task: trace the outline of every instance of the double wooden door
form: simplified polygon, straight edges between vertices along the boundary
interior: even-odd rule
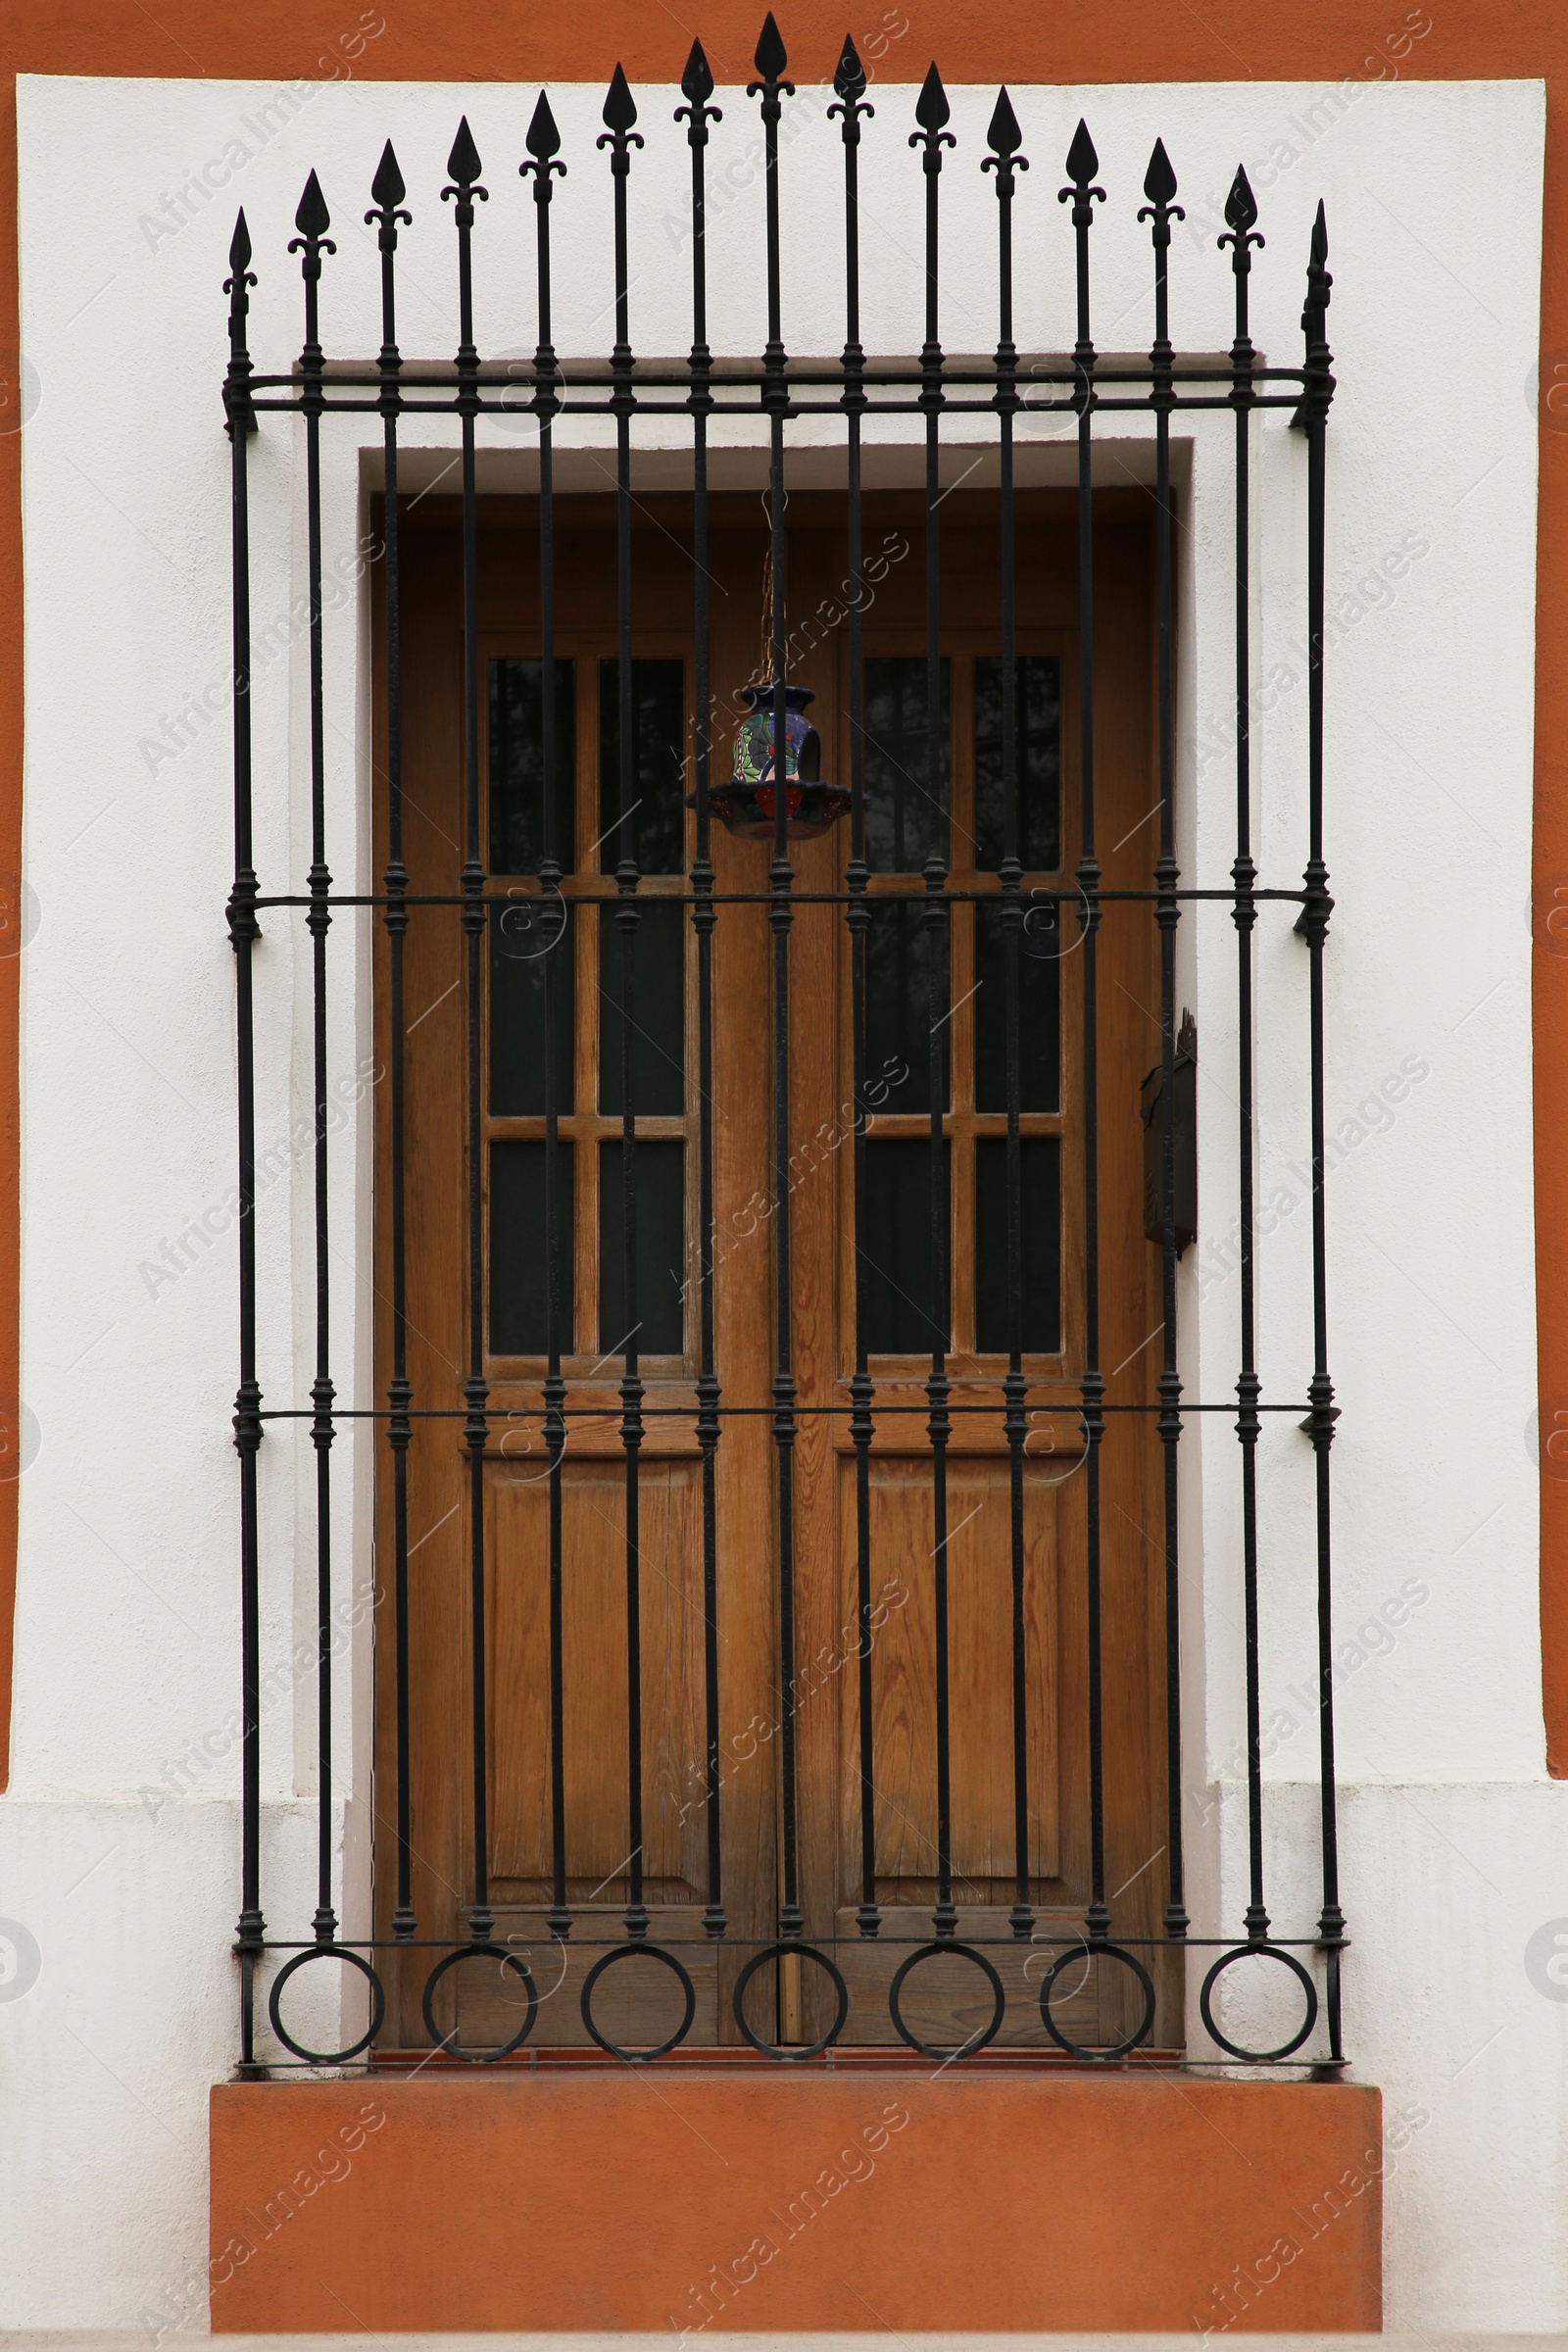
[[[694,841],[690,502],[640,498],[633,530],[633,707],[640,910],[632,990],[639,1349],[647,1433],[639,1450],[643,1892],[655,1938],[678,1948],[697,1997],[690,2046],[739,2045],[734,1984],[750,1954],[777,1931],[784,1678],[796,1690],[798,1857],[808,1935],[837,1957],[851,1993],[850,2043],[894,2041],[887,1987],[937,1900],[933,1502],[924,1395],[933,1324],[945,1323],[956,1408],[949,1458],[952,1862],[960,1935],[1004,1938],[1014,1892],[1012,1620],[1007,1460],[1000,1407],[1007,1330],[999,600],[994,498],[957,491],[943,506],[942,709],[929,710],[920,504],[906,493],[865,500],[868,598],[863,623],[869,861],[867,1230],[854,1231],[850,960],[842,890],[848,820],[824,838],[794,845],[800,894],[790,942],[791,1336],[800,1434],[794,1446],[795,1655],[780,1654],[775,1446],[772,937],[763,904],[721,906],[712,946],[715,1357],[725,1410],[715,1468],[722,1902],[727,1934],[704,1933],[709,1890],[701,1455],[696,1445],[698,1072],[695,954],[681,903]],[[620,959],[611,902],[621,853],[613,501],[557,499],[556,670],[540,672],[537,513],[526,500],[480,507],[481,768],[484,855],[507,899],[485,946],[481,1191],[490,1442],[485,1458],[489,1891],[500,1937],[526,1956],[541,2001],[532,2042],[581,2046],[584,1974],[620,1932],[628,1895],[626,1468],[618,1393],[625,1348]],[[1089,1889],[1084,1487],[1074,1403],[1084,1354],[1079,928],[1038,896],[1021,959],[1024,1367],[1033,1385],[1024,1495],[1030,1895],[1045,1935],[1071,1933]],[[468,1463],[459,1419],[418,1420],[408,1459],[413,1902],[422,1936],[462,1940],[473,1893]],[[409,1372],[416,1405],[457,1407],[468,1361],[467,992],[455,910],[415,907],[405,946]],[[1155,1933],[1165,1878],[1159,1468],[1150,1415],[1114,1414],[1102,1451],[1106,1883],[1127,1935]],[[1159,1359],[1159,1262],[1143,1230],[1139,1081],[1158,1058],[1156,933],[1147,907],[1111,906],[1101,933],[1101,1356],[1112,1404],[1148,1404]],[[1046,491],[1019,497],[1016,704],[1025,891],[1052,892],[1079,854],[1075,521],[1070,504]],[[423,499],[403,526],[404,826],[411,893],[455,893],[465,853],[461,547],[456,513]],[[1148,887],[1158,828],[1152,757],[1151,525],[1136,492],[1097,500],[1097,844],[1108,890]],[[560,1330],[571,1408],[562,1480],[562,1725],[568,1942],[547,1929],[552,1873],[549,1483],[539,1414],[545,1347],[545,955],[557,956]],[[825,775],[848,780],[848,644],[842,498],[797,493],[788,512],[791,681],[811,687]],[[766,532],[755,496],[710,502],[710,605],[716,776],[758,669]],[[855,1458],[848,1410],[858,1284],[866,1318],[877,1430],[869,1459],[876,1893],[885,1933],[862,1939]],[[617,1964],[594,2015],[612,2040],[661,2042],[679,2021],[681,1996],[653,1959]],[[909,1981],[904,2011],[922,2038],[960,2042],[990,2013],[990,1993],[959,1960],[930,1962]],[[825,1980],[808,1965],[763,1968],[746,2014],[764,2040],[812,2041],[832,2014]],[[505,2040],[519,2020],[516,1977],[477,1963],[449,1974],[438,2021],[468,2043]],[[930,962],[942,956],[943,1122],[950,1204],[949,1298],[933,1296],[930,1228]],[[394,1902],[395,1684],[390,1619],[378,1647],[376,1886],[379,1935]],[[1054,1947],[986,1942],[1008,1993],[1001,2044],[1041,2045],[1038,1986]],[[1086,1968],[1057,2013],[1086,2041],[1125,2032],[1124,1972]],[[390,1370],[389,1138],[380,1088],[376,1285],[381,1386]],[[932,849],[959,891],[947,944],[888,893],[917,885]],[[713,824],[719,893],[763,893],[771,850]],[[428,1953],[393,1971],[386,2041],[425,2043],[419,1994]],[[554,791],[565,932],[539,921],[543,796]],[[390,1471],[378,1484],[378,1589],[392,1590]],[[540,719],[554,693],[557,773],[543,774]]]

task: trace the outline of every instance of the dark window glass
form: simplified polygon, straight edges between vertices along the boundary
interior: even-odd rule
[[[1022,1349],[1053,1354],[1060,1349],[1060,1190],[1059,1146],[1055,1138],[1024,1138],[1020,1144]],[[1008,1283],[1006,1140],[977,1140],[975,1258],[977,1352],[1006,1354],[1011,1349]]]
[[[684,1145],[675,1141],[637,1142],[634,1156],[639,1354],[679,1355],[684,1349],[682,1289],[684,1282]],[[628,1334],[624,1247],[623,1153],[617,1141],[600,1147],[600,1349],[605,1355],[623,1354]]]
[[[633,751],[631,845],[640,872],[664,874],[684,871],[684,799],[685,785],[684,672],[680,660],[632,660]],[[623,853],[626,829],[622,826],[619,737],[618,659],[606,659],[600,662],[600,816],[599,870],[612,873]]]
[[[1056,953],[1057,925],[1038,904],[1020,921],[1018,964],[1019,998],[1019,1108],[1024,1111],[1054,1111],[1059,1106],[1059,957]],[[975,1108],[988,1112],[1006,1111],[1006,963],[1005,933],[1000,901],[986,900],[975,906]]]
[[[1055,871],[1060,860],[1060,729],[1059,663],[1055,656],[1020,656],[1015,660],[1014,704],[1019,858],[1025,871]],[[978,870],[998,870],[1004,855],[1004,803],[1003,765],[1003,664],[1000,658],[976,658],[974,668],[976,839],[973,861]]]
[[[490,1108],[501,1117],[545,1114],[546,973],[553,968],[556,994],[556,1099],[558,1112],[568,1115],[574,1107],[573,1035],[574,978],[569,904],[533,895],[492,906],[490,934]]]
[[[489,761],[490,871],[500,874],[536,873],[543,854],[543,771],[541,662],[507,658],[489,662]],[[556,662],[556,858],[564,873],[574,870],[575,701],[573,664],[568,659]]]
[[[931,1250],[931,1148],[924,1138],[867,1143],[867,1195],[872,1205],[867,1230],[858,1237],[857,1262],[868,1351],[928,1354],[935,1343]],[[951,1321],[950,1300],[943,1300],[944,1341]],[[951,1160],[951,1150],[944,1146],[944,1163]]]
[[[685,1110],[684,1058],[684,948],[687,912],[679,903],[639,899],[639,918],[633,940],[633,1108],[637,1115],[683,1115]],[[623,944],[612,906],[600,906],[600,1111],[607,1116],[623,1112],[621,990]]]
[[[498,1355],[545,1355],[548,1348],[548,1261],[545,1196],[546,1145],[542,1142],[499,1141],[490,1146],[490,1349]],[[571,1143],[562,1140],[557,1147],[557,1258],[561,1352],[573,1351],[573,1159]]]
[[[864,664],[865,748],[864,761],[867,859],[874,870],[918,873],[934,848],[947,859],[949,852],[949,745],[950,662],[941,662],[940,776],[937,801],[934,805],[929,783],[928,670],[924,657],[867,659]]]
[[[938,963],[940,1004],[945,1014],[949,1002],[948,926],[927,927],[919,905],[885,905],[872,898],[870,921],[866,936],[866,1072],[868,1080],[882,1079],[889,1091],[874,1106],[888,1112],[925,1112],[930,1110],[930,1048],[932,1033],[929,985],[933,956]],[[947,1108],[950,1021],[945,1019],[937,1034],[942,1056],[942,1108]]]

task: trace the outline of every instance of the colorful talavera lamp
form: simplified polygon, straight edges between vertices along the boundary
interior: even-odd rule
[[[710,805],[731,833],[742,838],[773,839],[777,830],[774,769],[775,689],[771,682],[746,686],[739,698],[749,710],[735,737],[730,779],[710,790]],[[805,713],[815,697],[810,689],[785,684],[784,799],[786,838],[812,838],[825,834],[850,804],[849,788],[823,781],[820,774],[821,750],[819,734]]]
[[[736,698],[748,712],[736,735],[729,779],[709,789],[709,805],[730,833],[742,838],[774,839],[776,834],[774,753],[776,691],[771,676],[773,653],[773,591],[771,550],[764,564],[760,673],[767,682],[748,684]],[[850,790],[821,779],[821,738],[805,713],[815,698],[811,689],[789,684],[784,685],[784,807],[786,838],[795,839],[823,836],[850,805]]]

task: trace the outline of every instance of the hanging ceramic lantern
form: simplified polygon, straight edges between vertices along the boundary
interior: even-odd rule
[[[710,790],[710,805],[731,833],[744,838],[774,838],[776,825],[774,762],[775,690],[770,683],[743,688],[740,699],[749,709],[735,738],[730,780]],[[805,714],[815,694],[808,688],[785,685],[785,809],[787,838],[810,838],[825,834],[850,803],[849,789],[820,779],[820,736]]]

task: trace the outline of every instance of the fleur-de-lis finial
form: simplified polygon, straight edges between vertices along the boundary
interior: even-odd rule
[[[371,185],[372,207],[365,216],[366,224],[378,224],[378,244],[383,253],[395,250],[397,223],[412,225],[412,216],[403,206],[406,188],[392,144],[387,140]]]
[[[543,201],[548,198],[550,176],[553,172],[564,175],[567,168],[558,160],[560,144],[559,130],[545,91],[541,88],[525,138],[529,158],[519,166],[519,176],[536,175],[535,195]]]
[[[629,169],[629,148],[645,144],[633,127],[638,118],[636,105],[621,65],[616,62],[602,110],[602,119],[607,127],[597,141],[598,147],[611,147],[612,170],[619,172]]]
[[[1028,160],[1017,152],[1021,144],[1021,131],[1006,88],[1004,84],[1000,89],[987,133],[989,152],[982,162],[982,172],[996,170],[999,194],[1011,194],[1013,172],[1029,169]]]
[[[1234,266],[1239,270],[1248,267],[1247,248],[1251,245],[1262,247],[1265,241],[1261,234],[1254,233],[1254,224],[1258,217],[1257,204],[1244,166],[1239,165],[1223,210],[1228,226],[1216,241],[1221,250],[1229,243],[1235,250]]]
[[[257,283],[256,275],[248,270],[252,256],[252,247],[243,208],[239,208],[229,249],[228,259],[231,276],[223,282],[224,293],[239,294],[242,302],[244,289]]]
[[[335,243],[324,234],[330,224],[330,217],[316,172],[312,169],[296,213],[295,224],[300,234],[290,241],[287,250],[291,253],[298,251],[303,254],[302,270],[307,279],[318,279],[320,274],[320,257],[323,252],[336,253]]]
[[[227,431],[232,439],[237,429],[251,435],[259,428],[249,389],[251,366],[246,345],[249,289],[258,282],[249,266],[253,250],[243,208],[237,214],[228,256],[230,275],[224,280],[223,290],[229,297],[228,327],[230,354],[223,393]]]
[[[674,121],[688,120],[688,140],[694,147],[706,143],[706,124],[722,119],[722,110],[709,104],[715,86],[712,73],[700,39],[694,39],[683,74],[680,85],[687,104],[674,110]]]
[[[473,200],[488,201],[488,192],[479,182],[481,162],[466,114],[461,120],[448,160],[449,184],[442,188],[442,200],[455,199],[455,218],[460,228],[471,227],[474,217]]]
[[[956,137],[945,127],[951,118],[951,107],[937,66],[933,60],[922,84],[915,111],[920,128],[909,136],[909,147],[924,146],[923,166],[927,173],[941,171],[941,146],[956,147]]]
[[[1099,168],[1098,157],[1086,122],[1080,119],[1066,158],[1066,168],[1071,184],[1059,191],[1058,201],[1073,204],[1072,220],[1075,227],[1087,227],[1093,220],[1092,200],[1105,201],[1105,190],[1094,182]]]
[[[1172,203],[1178,183],[1162,139],[1156,139],[1146,173],[1143,192],[1150,201],[1139,213],[1138,220],[1150,219],[1153,221],[1157,240],[1162,229],[1165,233],[1164,241],[1168,242],[1168,223],[1173,219],[1186,219],[1184,209]]]
[[[843,138],[847,144],[858,144],[859,135],[858,122],[860,118],[873,116],[874,108],[864,100],[867,76],[852,36],[847,33],[833,78],[836,99],[827,110],[829,117],[840,116],[843,122]]]

